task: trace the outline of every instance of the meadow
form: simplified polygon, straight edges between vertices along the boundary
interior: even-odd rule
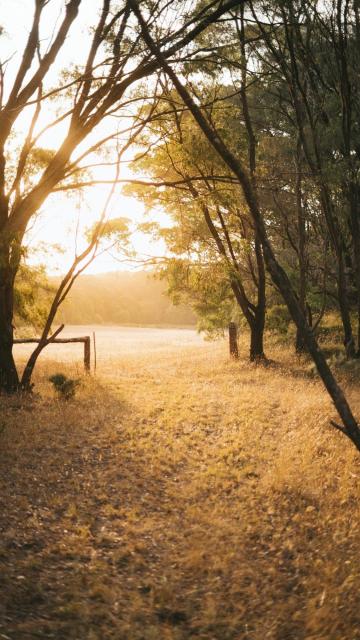
[[[0,439],[0,638],[7,640],[46,638],[77,640],[326,640],[360,640],[360,512],[359,508],[360,458],[351,444],[328,424],[337,416],[319,380],[309,373],[309,361],[295,357],[292,351],[271,339],[267,351],[273,362],[267,367],[250,364],[246,357],[246,336],[240,340],[240,360],[229,360],[226,342],[206,343],[194,331],[96,327],[98,355],[97,375],[83,376],[80,346],[53,346],[41,359],[36,373],[33,397],[1,398]],[[57,398],[47,377],[58,370],[83,380],[75,398],[66,402]],[[353,372],[339,374],[356,413],[360,416],[359,381]],[[94,327],[69,327],[69,335],[88,335]],[[27,347],[17,346],[18,359],[24,358]]]

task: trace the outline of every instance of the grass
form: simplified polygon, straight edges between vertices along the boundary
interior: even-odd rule
[[[85,380],[75,400],[62,402],[55,398],[48,379],[55,365],[43,361],[35,379],[37,394],[32,398],[2,398],[0,469],[0,639],[50,638],[76,640],[264,640],[360,640],[360,514],[359,509],[360,457],[344,437],[328,425],[335,412],[319,381],[307,375],[307,363],[296,359],[291,352],[275,344],[267,351],[277,364],[266,368],[251,365],[244,359],[229,361],[223,344],[198,344],[147,352],[132,352],[102,363],[97,377]],[[360,416],[358,384],[345,372],[342,379],[355,410]],[[66,375],[79,376],[69,363],[62,368]]]

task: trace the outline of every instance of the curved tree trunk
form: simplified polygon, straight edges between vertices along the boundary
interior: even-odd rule
[[[31,354],[25,367],[21,380],[20,385],[23,391],[27,391],[30,392],[33,386],[31,382],[32,375],[38,358],[45,347],[47,346],[48,342],[46,341],[41,341],[37,346]]]

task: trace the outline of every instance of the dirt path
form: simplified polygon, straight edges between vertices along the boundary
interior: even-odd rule
[[[32,401],[5,400],[0,459],[0,562],[1,568],[0,639],[54,638],[68,640],[183,640],[190,638],[209,640],[298,640],[302,639],[353,640],[360,638],[359,488],[359,463],[352,451],[326,425],[332,410],[320,386],[286,369],[265,369],[227,362],[220,350],[209,346],[128,359],[110,363],[99,381],[89,381],[76,401],[63,404],[50,398],[48,386],[39,378],[40,395]]]

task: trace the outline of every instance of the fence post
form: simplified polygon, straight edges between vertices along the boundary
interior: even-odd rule
[[[86,372],[90,372],[90,367],[91,347],[90,336],[89,336],[84,339],[84,367]]]
[[[230,357],[237,359],[239,356],[238,348],[237,335],[237,327],[235,323],[234,322],[230,322],[228,327],[229,333],[229,345]]]
[[[94,368],[94,372],[96,372],[97,364],[97,358],[96,343],[96,339],[95,332],[93,332],[93,352]]]

